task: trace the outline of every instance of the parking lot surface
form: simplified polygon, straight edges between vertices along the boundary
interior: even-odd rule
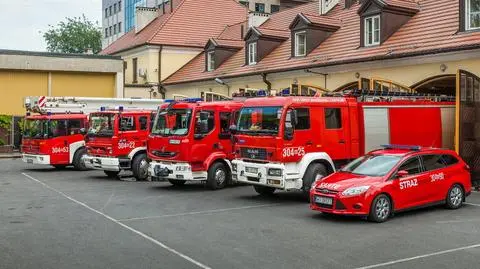
[[[473,193],[463,208],[453,211],[438,207],[398,214],[386,223],[374,224],[358,218],[342,217],[327,217],[311,210],[298,193],[279,193],[267,198],[258,196],[250,186],[237,186],[217,191],[210,191],[198,184],[188,184],[182,187],[174,187],[162,182],[136,182],[125,176],[122,180],[106,178],[100,171],[77,172],[68,169],[61,171],[39,166],[28,166],[19,160],[1,160],[0,165],[0,268],[163,268],[230,268],[396,268],[480,268],[480,193]]]

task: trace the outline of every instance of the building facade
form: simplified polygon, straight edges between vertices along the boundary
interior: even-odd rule
[[[236,0],[240,3],[248,8],[253,12],[273,14],[283,9],[291,8],[296,6],[300,4],[311,2],[317,0]]]

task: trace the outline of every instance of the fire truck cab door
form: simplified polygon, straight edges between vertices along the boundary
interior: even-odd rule
[[[322,138],[322,148],[332,159],[337,160],[350,159],[350,152],[349,136],[350,130],[348,108],[346,107],[324,107],[321,120],[323,121],[322,132],[320,135]]]
[[[68,120],[50,120],[48,130],[50,139],[50,147],[51,151],[50,160],[51,164],[69,164],[70,162],[69,154],[70,140],[68,135],[67,128]]]

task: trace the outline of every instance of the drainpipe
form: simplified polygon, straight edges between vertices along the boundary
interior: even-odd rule
[[[262,73],[261,76],[262,74],[262,78],[263,82],[267,85],[267,90],[270,91],[271,89],[271,82],[267,80],[267,73]]]
[[[158,66],[157,70],[158,72],[158,90],[161,95],[162,95],[162,99],[165,99],[165,89],[162,84],[162,79],[161,75],[162,71],[162,56],[163,46],[160,46],[159,49],[158,62]]]

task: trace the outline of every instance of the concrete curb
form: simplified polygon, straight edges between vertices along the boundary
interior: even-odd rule
[[[14,154],[10,155],[0,155],[0,159],[18,159],[22,157],[22,155]]]

